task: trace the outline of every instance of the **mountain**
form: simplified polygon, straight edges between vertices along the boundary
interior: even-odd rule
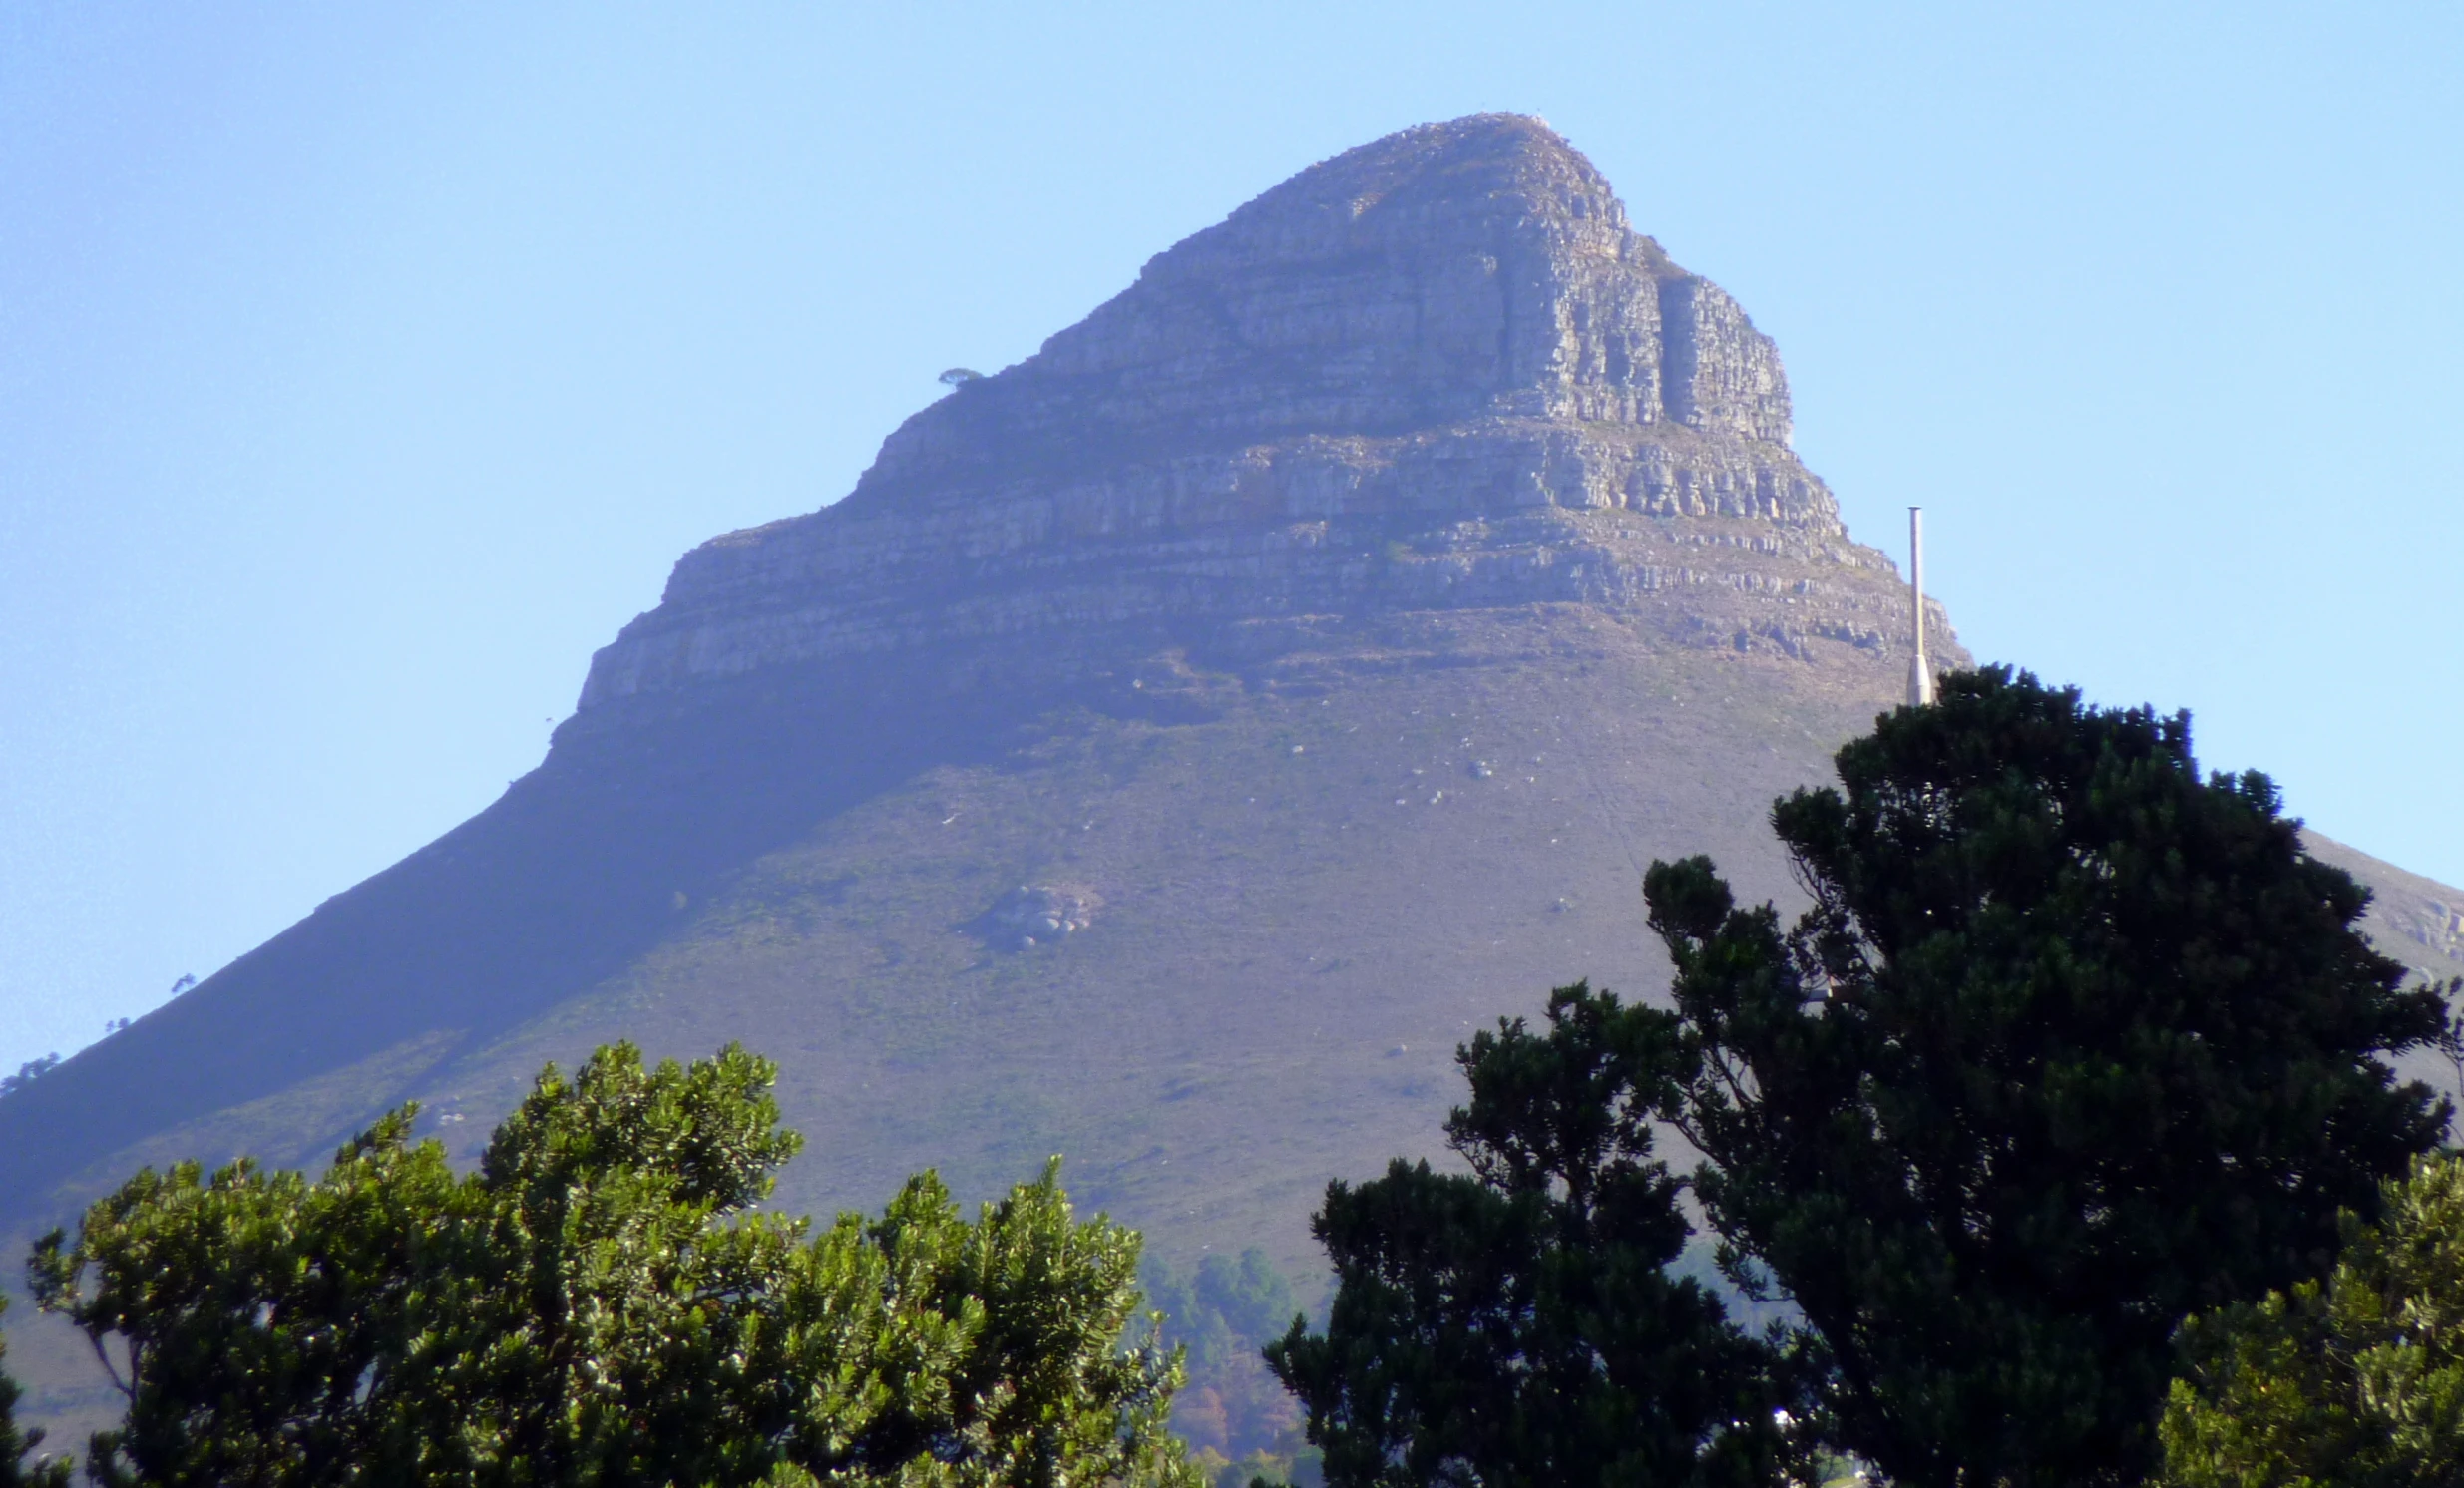
[[[679,560],[661,601],[601,651],[546,760],[484,812],[0,1104],[0,1213],[12,1233],[54,1222],[141,1164],[188,1156],[316,1162],[346,1133],[404,1099],[466,1156],[539,1068],[619,1036],[685,1056],[737,1039],[780,1060],[786,1118],[811,1139],[779,1195],[797,1210],[879,1205],[908,1171],[938,1164],[963,1193],[986,1193],[1063,1152],[1074,1194],[1146,1229],[1167,1256],[1260,1244],[1288,1270],[1313,1266],[1304,1220],[1326,1180],[1434,1149],[1457,1039],[1576,978],[1652,993],[1666,973],[1642,920],[1638,880],[1651,858],[1709,851],[1754,896],[1796,895],[1764,822],[1772,797],[1828,775],[1830,752],[1903,695],[1909,633],[1892,561],[1847,535],[1829,489],[1795,457],[1781,359],[1732,298],[1637,233],[1599,172],[1538,120],[1483,116],[1404,131],[1314,167],[1150,261],[1134,284],[1013,368],[961,384],[892,433],[852,493],[814,513],[713,539]],[[2464,896],[2320,842],[2382,892],[2372,932],[2425,970],[2464,971]],[[1938,608],[1928,623],[1944,665],[1965,660]]]

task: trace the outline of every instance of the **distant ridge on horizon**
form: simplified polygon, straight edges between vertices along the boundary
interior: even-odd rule
[[[1656,997],[1667,971],[1642,920],[1638,881],[1651,859],[1708,851],[1749,895],[1796,897],[1764,813],[1902,694],[1909,636],[1897,568],[1847,533],[1831,491],[1796,456],[1782,359],[1733,298],[1639,233],[1598,170],[1537,119],[1487,114],[1401,131],[1312,167],[1150,260],[1134,283],[1014,367],[958,386],[902,424],[843,501],[705,543],[680,558],[660,600],[600,651],[547,759],[486,810],[0,1104],[0,1231],[46,1228],[143,1164],[239,1154],[311,1166],[380,1111],[417,1098],[422,1126],[466,1159],[541,1066],[620,1036],[680,1056],[736,1040],[779,1060],[785,1119],[812,1139],[778,1196],[796,1210],[878,1205],[907,1172],[937,1165],[964,1196],[991,1192],[1060,1151],[1079,1200],[1147,1230],[1167,1257],[1257,1243],[1292,1271],[1313,1265],[1304,1222],[1326,1181],[1437,1149],[1459,1038],[1579,977]],[[2464,973],[2464,895],[2316,838],[2317,851],[2379,889],[2371,933],[2425,975]],[[1928,621],[1941,665],[1967,661],[1938,605]]]

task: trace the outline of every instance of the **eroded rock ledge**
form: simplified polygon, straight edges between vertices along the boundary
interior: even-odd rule
[[[1574,602],[1655,615],[1660,623],[1820,660],[1820,640],[1871,650],[1897,644],[1889,561],[1847,539],[1833,496],[1791,451],[1789,395],[1778,354],[1730,297],[1629,228],[1624,208],[1592,165],[1537,120],[1483,116],[1406,131],[1318,165],[1149,262],[1136,283],[1017,366],[961,386],[896,430],[850,497],[818,513],[714,539],[679,561],[662,600],[596,657],[581,705],[832,656],[1165,619],[1176,625],[1307,615]],[[1676,592],[1700,601],[1644,606]]]

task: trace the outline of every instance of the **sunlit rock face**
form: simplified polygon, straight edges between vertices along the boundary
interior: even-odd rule
[[[1832,495],[1789,449],[1790,400],[1778,353],[1730,297],[1629,227],[1625,209],[1590,163],[1535,119],[1482,116],[1405,131],[1316,166],[1150,261],[1136,283],[1014,368],[964,384],[893,432],[851,496],[817,513],[713,540],[679,562],[664,599],[595,659],[583,707],[788,662],[1087,627],[1214,628],[1213,641],[1273,649],[1275,621],[1570,601],[1681,622],[1688,639],[1816,657],[1824,640],[1878,652],[1894,643],[1888,564],[1847,542]]]

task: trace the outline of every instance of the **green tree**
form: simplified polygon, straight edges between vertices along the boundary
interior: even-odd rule
[[[64,1311],[86,1335],[131,1402],[124,1426],[93,1438],[88,1468],[98,1482],[198,1482],[342,1481],[352,1460],[370,1448],[395,1398],[390,1360],[419,1329],[416,1277],[435,1268],[413,1264],[406,1250],[453,1246],[445,1210],[457,1187],[439,1148],[406,1146],[409,1116],[399,1113],[342,1151],[322,1184],[238,1162],[203,1184],[196,1165],[142,1173],[89,1210],[73,1251],[56,1232],[38,1247],[30,1269],[35,1295],[46,1310]]]
[[[2157,1480],[2166,1488],[2395,1488],[2464,1481],[2464,1158],[2422,1160],[2406,1183],[2389,1184],[2378,1224],[2368,1227],[2346,1214],[2346,1246],[2326,1283],[2309,1282],[2191,1320],[2182,1331],[2189,1377],[2175,1380],[2161,1426],[2165,1465]]]
[[[1260,1349],[1283,1335],[1299,1310],[1291,1284],[1260,1249],[1251,1246],[1236,1257],[1207,1253],[1191,1272],[1177,1272],[1152,1255],[1142,1262],[1140,1277],[1148,1303],[1162,1313],[1164,1341],[1183,1352],[1189,1379],[1174,1401],[1173,1426],[1203,1465],[1212,1466],[1218,1482],[1244,1488],[1253,1476],[1270,1475],[1280,1480],[1311,1473],[1315,1458],[1301,1438],[1298,1404],[1266,1366]]]
[[[26,1459],[44,1440],[44,1431],[19,1427],[14,1412],[23,1390],[5,1370],[0,1370],[0,1488],[64,1488],[70,1478],[71,1462],[65,1457],[46,1456],[30,1462]],[[0,1314],[4,1314],[8,1303],[6,1294],[0,1294]],[[0,1361],[5,1361],[5,1338],[0,1338]]]
[[[58,1233],[39,1245],[30,1265],[39,1300],[85,1331],[130,1398],[126,1425],[95,1437],[91,1469],[103,1484],[430,1485],[742,1484],[805,1473],[833,1483],[1055,1485],[1069,1476],[1165,1485],[1190,1476],[1162,1425],[1179,1366],[1152,1338],[1122,1346],[1137,1309],[1135,1233],[1073,1218],[1054,1169],[966,1222],[932,1174],[913,1179],[878,1221],[845,1215],[827,1229],[750,1212],[798,1141],[777,1127],[770,1065],[732,1046],[712,1060],[646,1069],[632,1048],[604,1048],[570,1081],[552,1068],[495,1134],[476,1173],[456,1175],[438,1143],[410,1141],[414,1110],[390,1114],[315,1179],[238,1162],[205,1178],[195,1164],[141,1174],[89,1210],[73,1247]]]
[[[1787,933],[1771,906],[1741,911],[1707,859],[1652,866],[1645,885],[1652,921],[1675,960],[1675,1001],[1706,1049],[1682,1123],[1706,1159],[1696,1189],[1729,1248],[1769,1268],[1829,1356],[1831,1405],[1843,1443],[1908,1485],[2133,1483],[2152,1467],[2179,1319],[2322,1273],[2333,1255],[2338,1208],[2375,1213],[2379,1184],[2435,1144],[2449,1113],[2422,1085],[2397,1086],[2380,1058],[2438,1038],[2443,1008],[2355,930],[2367,895],[2347,875],[2309,857],[2263,775],[2202,778],[2191,755],[2188,716],[2084,708],[2077,693],[1994,668],[1945,678],[1937,706],[1897,710],[1836,756],[1842,788],[1797,791],[1772,816],[1814,904]]]
[[[1141,1264],[1141,1280],[1148,1302],[1163,1314],[1166,1339],[1184,1349],[1192,1372],[1226,1362],[1260,1343],[1283,1335],[1297,1309],[1291,1285],[1260,1248],[1249,1247],[1236,1259],[1220,1254],[1205,1254],[1193,1272],[1183,1276],[1151,1256]]]
[[[965,1323],[965,1347],[946,1362],[909,1372],[889,1371],[890,1401],[841,1452],[811,1451],[806,1460],[845,1470],[903,1471],[916,1462],[955,1465],[959,1481],[1049,1488],[1072,1482],[1194,1484],[1197,1478],[1164,1426],[1183,1370],[1140,1309],[1137,1233],[1104,1221],[1076,1222],[1053,1161],[1034,1184],[1022,1185],[967,1224],[936,1178],[913,1180],[882,1221],[866,1227],[866,1244],[914,1278],[891,1289],[903,1298],[911,1293],[931,1315]]]
[[[1716,1296],[1667,1270],[1689,1237],[1678,1182],[1653,1155],[1653,1114],[1672,1108],[1696,1056],[1675,1017],[1575,985],[1552,993],[1544,1035],[1512,1019],[1457,1051],[1472,1097],[1448,1119],[1448,1140],[1472,1171],[1456,1175],[1398,1160],[1379,1181],[1333,1185],[1312,1226],[1334,1265],[1338,1285],[1325,1334],[1312,1336],[1300,1319],[1267,1352],[1271,1366],[1303,1402],[1328,1482],[1341,1488],[1441,1483],[1674,1485],[1776,1483],[1792,1458],[1775,1411],[1790,1403],[1783,1360],[1730,1324]]]

